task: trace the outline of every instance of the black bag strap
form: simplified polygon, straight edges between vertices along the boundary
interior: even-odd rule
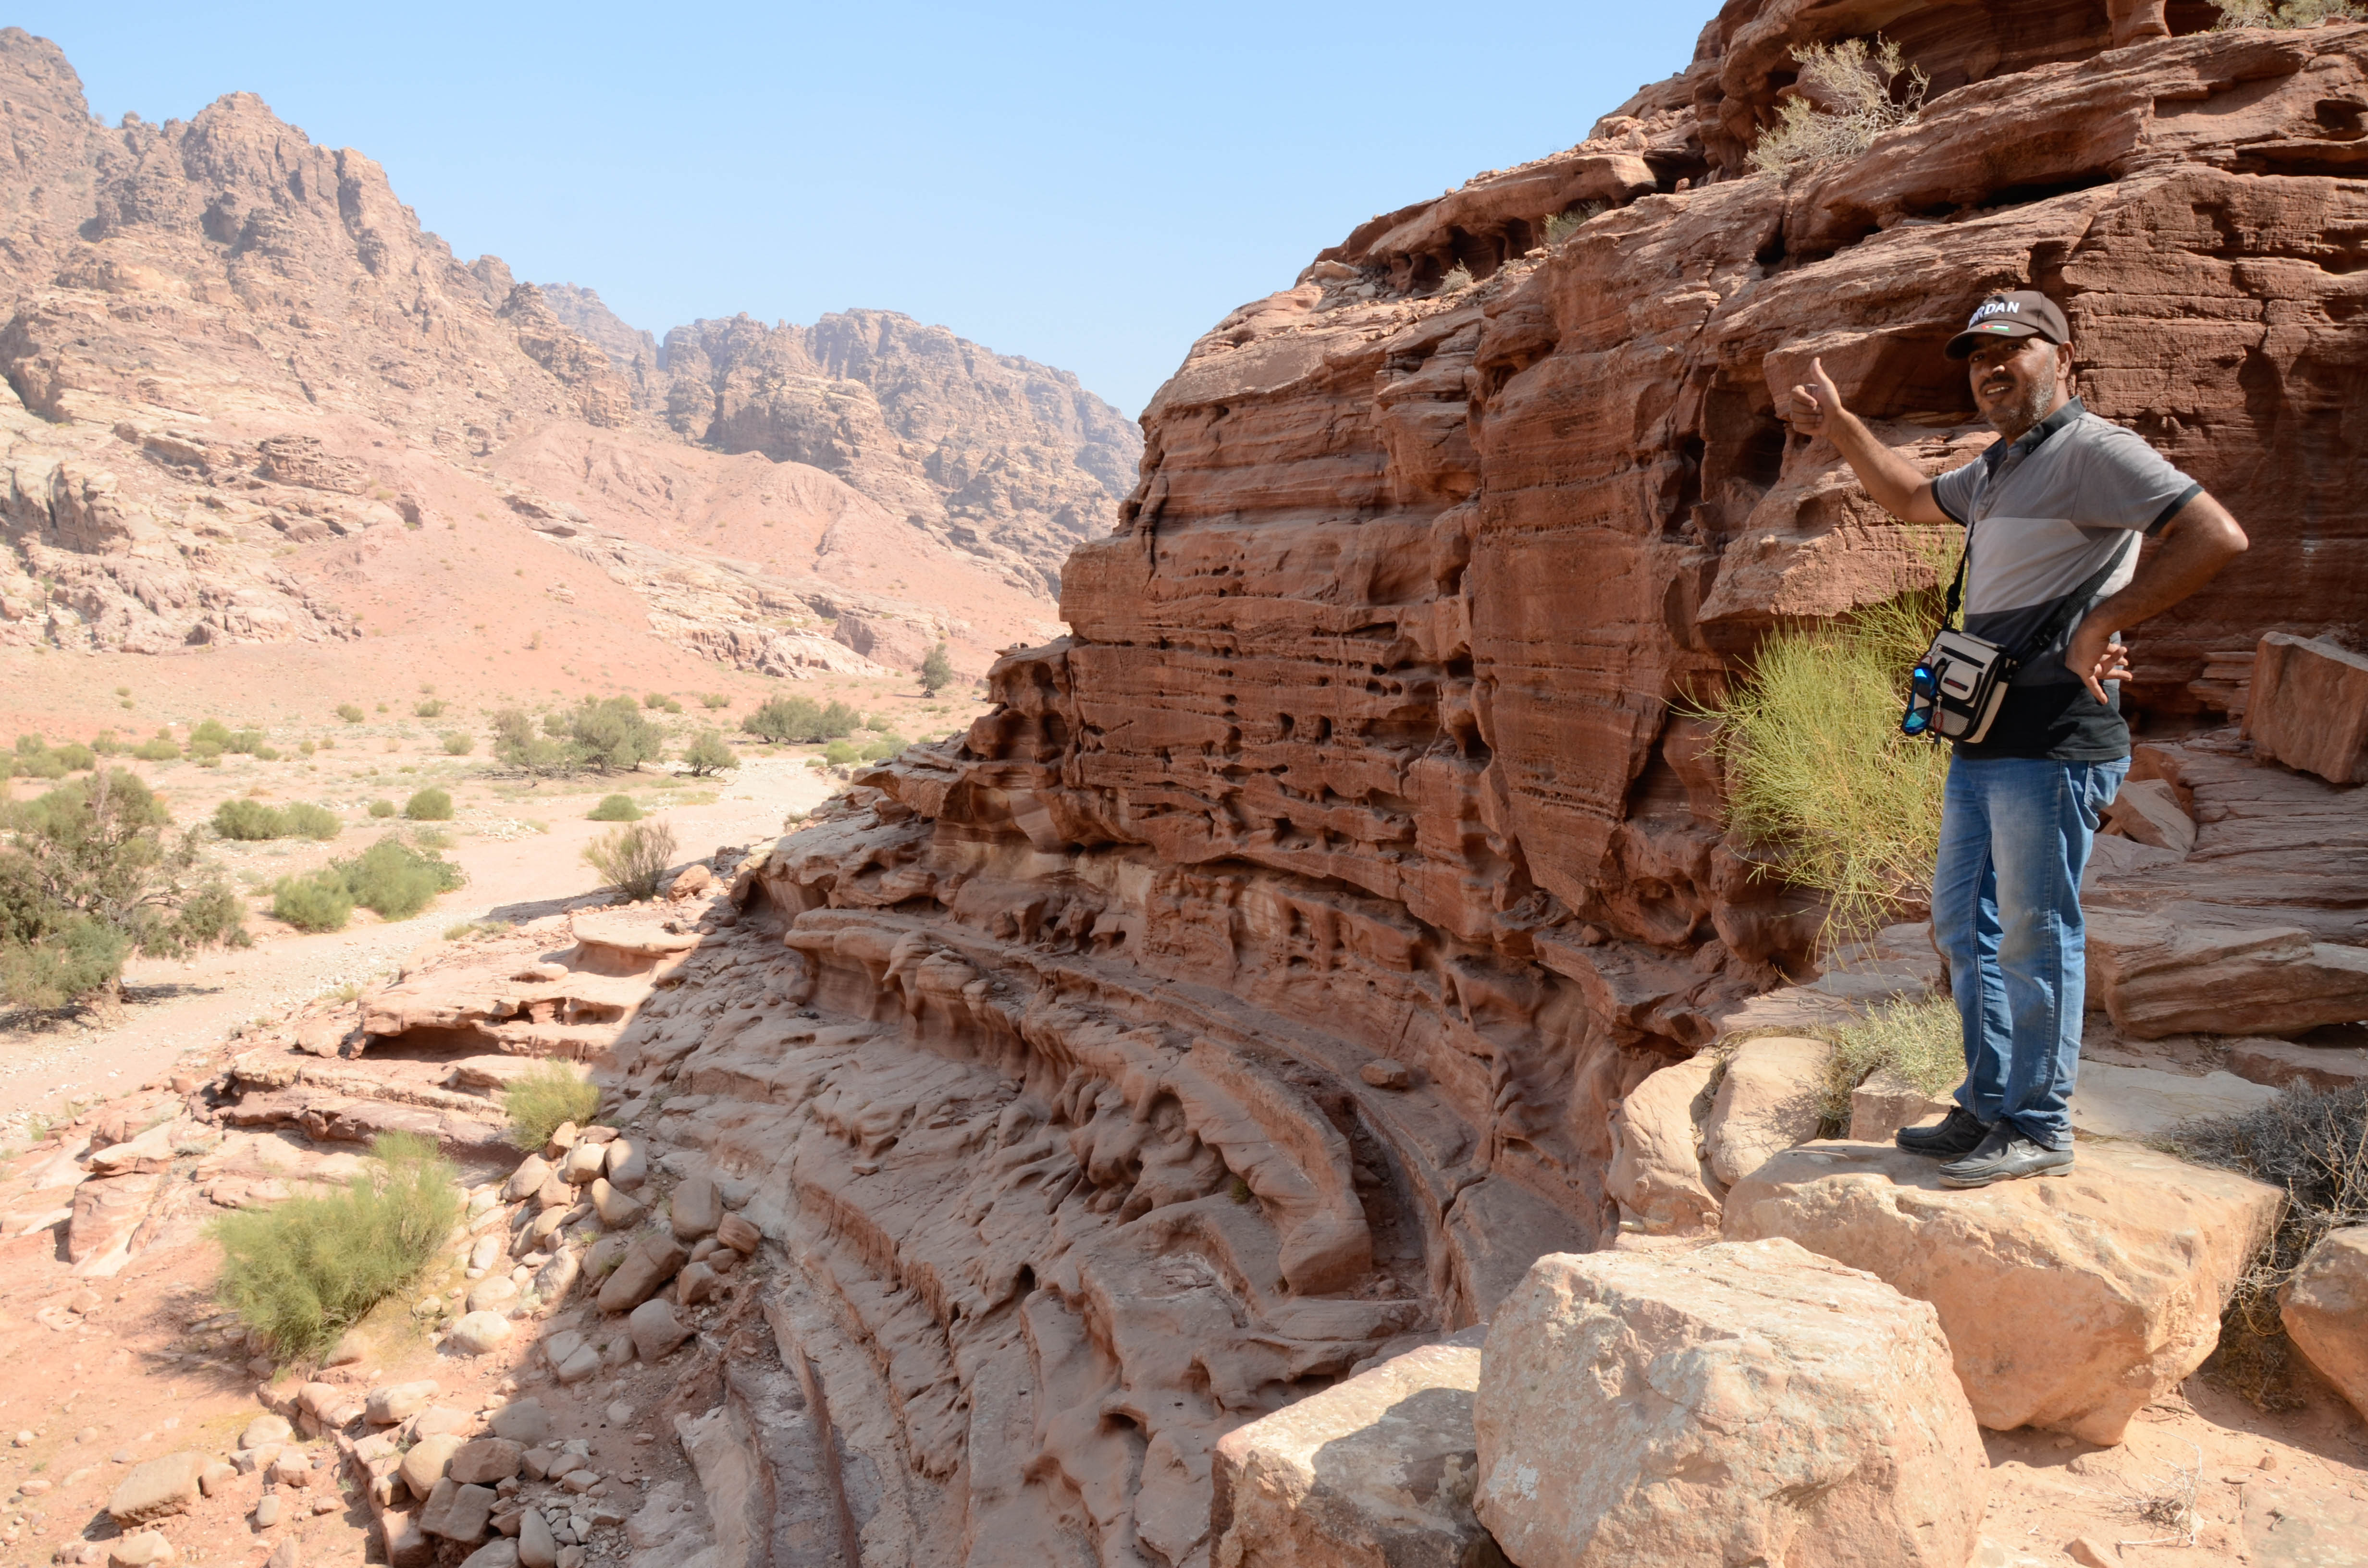
[[[2125,539],[2102,565],[2061,601],[2056,610],[2033,631],[2017,655],[2023,662],[2044,650],[2078,618],[2089,612],[2091,598],[2118,568],[2140,538],[2135,530],[2125,530]]]

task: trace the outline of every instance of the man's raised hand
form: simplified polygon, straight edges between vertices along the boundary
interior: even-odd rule
[[[1826,434],[1829,418],[1842,410],[1842,401],[1837,386],[1824,369],[1820,358],[1813,358],[1811,365],[1812,381],[1806,384],[1797,384],[1792,389],[1788,419],[1793,429],[1812,437]]]

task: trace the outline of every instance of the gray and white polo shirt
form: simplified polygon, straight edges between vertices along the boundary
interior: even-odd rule
[[[1964,629],[2017,653],[2023,662],[1988,737],[1960,755],[2099,762],[2128,755],[2128,733],[2114,703],[2099,704],[2061,661],[2072,631],[2090,606],[2125,586],[2135,575],[2138,551],[2130,550],[2112,574],[2044,649],[2021,646],[2136,531],[2152,533],[2179,511],[2203,488],[2131,431],[2087,411],[2077,398],[2011,443],[1997,442],[1975,460],[1933,480],[1933,495],[1943,511],[1969,530]]]

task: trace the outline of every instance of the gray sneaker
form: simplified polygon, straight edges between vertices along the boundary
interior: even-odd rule
[[[2068,1175],[2076,1158],[2072,1148],[2050,1149],[2017,1133],[2007,1123],[1999,1123],[1973,1152],[1941,1165],[1938,1176],[1942,1186],[1954,1188],[1976,1188],[2002,1181],[2034,1176]]]
[[[1969,1154],[1978,1147],[1992,1129],[1961,1106],[1952,1106],[1942,1121],[1929,1127],[1901,1128],[1894,1137],[1897,1147],[1911,1153],[1947,1160]]]

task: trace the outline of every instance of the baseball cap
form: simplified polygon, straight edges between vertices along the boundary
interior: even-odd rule
[[[1998,339],[2018,339],[2038,336],[2059,346],[2069,341],[2068,324],[2059,306],[2037,290],[2014,290],[1989,295],[1975,310],[1964,330],[1951,339],[1944,349],[1948,358],[1964,359],[1984,343]]]

